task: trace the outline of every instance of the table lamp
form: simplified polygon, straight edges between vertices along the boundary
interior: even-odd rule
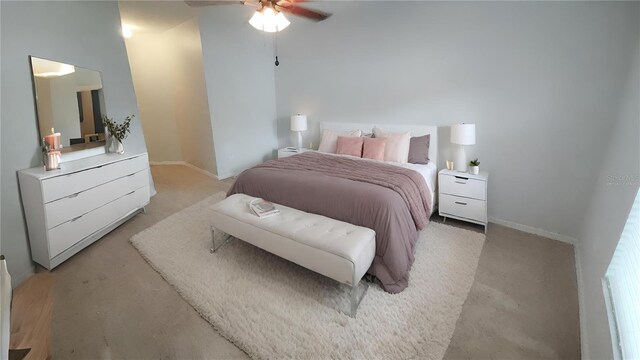
[[[297,148],[299,151],[302,147],[302,132],[307,130],[307,116],[299,114],[297,115],[291,116],[290,126],[290,130],[297,133]]]
[[[456,171],[465,172],[467,171],[467,162],[465,150],[464,145],[475,145],[475,124],[467,124],[463,123],[461,124],[455,124],[451,126],[451,135],[450,139],[451,143],[459,145],[454,162],[454,166]]]

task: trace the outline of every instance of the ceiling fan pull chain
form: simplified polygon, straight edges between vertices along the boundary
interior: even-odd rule
[[[278,32],[274,33],[274,41],[275,61],[275,65],[276,67],[279,66],[280,63],[278,59],[277,41],[277,33]]]

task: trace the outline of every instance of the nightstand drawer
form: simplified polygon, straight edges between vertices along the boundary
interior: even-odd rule
[[[444,194],[449,194],[481,200],[486,200],[486,182],[479,180],[466,177],[464,173],[460,173],[462,174],[454,176],[448,175],[440,175],[439,180],[440,192]]]
[[[440,194],[439,203],[439,208],[440,214],[444,216],[449,215],[465,218],[481,222],[486,223],[486,201],[466,198],[444,194]]]

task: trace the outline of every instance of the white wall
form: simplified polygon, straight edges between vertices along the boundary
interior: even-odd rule
[[[489,214],[493,221],[500,220],[557,238],[572,241],[578,237],[583,213],[596,180],[595,174],[601,162],[611,122],[615,117],[632,50],[630,46],[639,37],[636,28],[638,3],[603,2],[368,2],[316,2],[311,6],[334,13],[327,21],[316,23],[293,17],[291,27],[282,32],[278,40],[281,66],[276,69],[277,114],[280,146],[289,145],[288,117],[296,113],[306,113],[312,122],[327,121],[382,123],[430,124],[441,126],[440,167],[451,156],[448,125],[460,122],[477,123],[477,145],[467,148],[468,156],[480,157],[482,169],[491,172],[489,191]],[[312,138],[317,146],[315,135],[311,130],[305,144]]]
[[[193,19],[182,24],[166,32],[166,35],[173,44],[172,48],[175,53],[176,64],[175,69],[178,73],[175,85],[175,103],[176,119],[182,144],[183,160],[211,173],[217,174],[212,129],[204,70],[200,32],[197,21]]]
[[[50,59],[99,71],[103,74],[104,95],[107,114],[121,120],[128,114],[137,114],[136,102],[123,39],[119,36],[120,20],[117,2],[13,2],[1,1],[0,5],[1,19],[0,26],[1,60],[1,152],[1,227],[2,251],[6,256],[14,285],[19,283],[31,274],[34,268],[30,255],[26,229],[19,193],[16,171],[41,164],[41,159],[28,55]],[[133,121],[131,134],[125,142],[126,151],[133,153],[147,151],[139,121]]]
[[[149,146],[150,160],[158,162],[171,161],[184,161],[213,174],[217,174],[207,93],[205,82],[201,44],[198,25],[195,19],[160,33],[137,33],[131,38],[126,40],[130,63],[147,142]]]
[[[201,37],[205,75],[214,140],[218,177],[223,178],[236,174],[247,168],[272,157],[277,146],[273,49],[270,35],[256,30],[247,23],[254,9],[241,6],[219,6],[205,8],[198,19]]]
[[[168,42],[161,34],[136,34],[131,38],[126,40],[127,53],[140,114],[140,120],[144,128],[145,138],[149,152],[149,158],[151,162],[174,161],[183,161],[182,148],[175,116],[174,85],[178,73],[174,72],[175,54],[172,49],[172,43]]]
[[[585,359],[598,359],[613,358],[611,340],[603,292],[602,281],[619,239],[640,184],[640,40],[631,48],[635,50],[635,60],[633,68],[629,71],[626,91],[619,99],[619,114],[608,123],[614,130],[607,140],[609,145],[603,150],[605,157],[599,168],[597,183],[582,225],[577,253],[581,272],[580,284],[583,355]],[[636,12],[636,34],[640,34],[640,12]]]

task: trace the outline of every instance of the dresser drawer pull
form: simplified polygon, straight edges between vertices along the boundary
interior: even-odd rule
[[[468,184],[465,182],[459,181],[455,181],[455,183],[460,184]]]
[[[454,176],[455,178],[465,180],[469,180],[469,178],[467,177],[458,176]]]
[[[135,190],[133,191],[132,191],[128,193],[125,195],[123,196],[127,196],[132,194],[136,192],[136,190]]]
[[[136,173],[133,173],[128,175],[126,176],[129,177],[136,175]]]
[[[71,222],[73,222],[81,218],[84,214],[79,216],[78,216],[72,219]]]
[[[80,192],[72,194],[68,196],[66,197],[68,198],[73,198],[77,197],[80,193]]]
[[[455,203],[461,205],[467,205],[467,203],[461,202],[456,201]]]

